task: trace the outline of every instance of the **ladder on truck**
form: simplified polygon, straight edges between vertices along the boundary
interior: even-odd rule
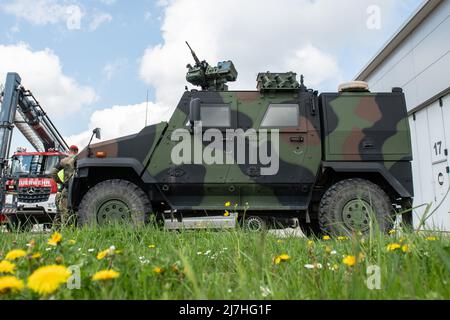
[[[32,93],[21,85],[21,77],[16,73],[8,73],[3,88],[0,88],[0,102],[1,106],[0,113],[0,173],[1,177],[0,188],[0,213],[4,209],[5,201],[5,186],[7,175],[7,162],[9,157],[12,138],[14,127],[16,127],[33,147],[38,152],[46,152],[52,150],[56,150],[65,153],[69,152],[69,147],[62,136]]]

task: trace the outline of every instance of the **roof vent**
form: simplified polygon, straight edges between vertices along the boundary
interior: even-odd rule
[[[343,83],[339,85],[338,90],[340,92],[368,92],[369,90],[369,88],[368,83],[367,83],[363,81],[351,81],[349,82]]]

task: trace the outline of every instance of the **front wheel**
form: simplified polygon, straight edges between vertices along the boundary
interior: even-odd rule
[[[377,226],[381,232],[387,232],[392,229],[393,223],[393,208],[390,200],[386,193],[377,185],[369,181],[362,179],[347,179],[339,182],[329,188],[322,197],[319,210],[319,221],[321,229],[326,233],[334,235],[350,235],[356,232],[368,233],[372,227],[372,229]]]
[[[86,225],[105,225],[111,223],[131,223],[135,225],[143,225],[146,221],[147,214],[152,211],[150,200],[143,190],[129,181],[116,179],[104,181],[96,185],[88,191],[81,201],[78,212],[78,221],[81,226]]]

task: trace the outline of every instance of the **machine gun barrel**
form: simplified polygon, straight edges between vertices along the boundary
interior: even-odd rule
[[[185,42],[190,50],[191,51],[191,55],[192,55],[196,63],[196,65],[200,65],[201,63],[200,61],[191,47],[187,41],[185,41]]]

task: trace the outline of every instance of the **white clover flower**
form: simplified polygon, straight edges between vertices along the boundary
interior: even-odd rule
[[[268,297],[266,296],[272,295],[272,291],[266,286],[260,286],[261,294],[264,297]]]

